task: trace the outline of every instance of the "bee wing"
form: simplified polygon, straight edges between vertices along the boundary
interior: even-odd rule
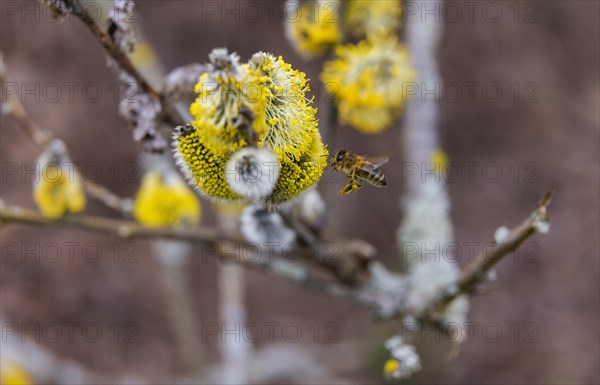
[[[389,157],[387,156],[365,156],[364,159],[370,163],[375,167],[379,167],[389,162]]]

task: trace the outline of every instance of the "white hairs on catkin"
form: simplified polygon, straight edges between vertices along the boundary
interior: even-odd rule
[[[238,54],[234,52],[233,53],[229,53],[227,48],[214,48],[209,55],[210,64],[208,64],[208,71],[212,73],[214,78],[227,78],[230,76],[234,76],[238,81],[240,78],[240,66],[239,62],[240,58]]]
[[[45,164],[50,163],[54,163],[59,164],[69,160],[65,143],[59,139],[53,139],[48,145],[44,152],[40,155],[37,162]]]
[[[397,361],[398,367],[386,374],[390,379],[405,379],[411,377],[416,372],[421,370],[420,358],[414,346],[410,345],[404,343],[401,336],[397,335],[392,337],[385,342],[385,346],[390,352],[391,358]]]
[[[119,104],[119,113],[125,120],[132,130],[132,134],[134,141],[141,143],[144,150],[148,152],[162,152],[168,146],[166,141],[159,131],[161,114],[161,106],[159,101],[154,97],[144,92],[141,92],[132,78],[127,75],[122,75],[121,80],[128,88]]]
[[[237,194],[243,197],[256,200],[266,197],[271,194],[277,182],[280,171],[280,166],[276,154],[269,150],[260,148],[246,147],[235,152],[227,162],[225,172],[225,179],[231,189]]]
[[[132,53],[138,40],[134,24],[135,4],[133,0],[114,0],[108,12],[108,16],[111,23],[109,29],[109,33],[113,39],[122,51]]]
[[[177,67],[165,76],[163,91],[167,98],[173,101],[186,103],[188,105],[192,103],[196,98],[198,94],[194,92],[194,87],[201,75],[207,71],[207,66],[202,64],[193,63],[185,66]]]
[[[72,12],[71,6],[66,4],[65,0],[40,0],[42,6],[46,6],[48,11],[48,15],[51,19],[55,20],[64,17]]]
[[[283,248],[290,244],[295,242],[296,236],[294,231],[286,227],[280,214],[276,212],[269,212],[269,210],[261,205],[251,205],[246,207],[240,218],[240,230],[244,237],[249,242],[255,243],[261,246],[273,245],[276,248]]]
[[[300,195],[294,208],[301,218],[311,225],[319,224],[325,213],[326,208],[325,203],[316,188],[310,188]]]
[[[68,176],[69,181],[79,181],[79,176],[75,171],[74,165],[68,155],[65,143],[59,139],[55,139],[50,142],[46,148],[37,159],[36,164],[36,176],[34,179],[34,185],[48,178],[47,174],[48,170],[46,168],[50,166],[56,167],[56,172],[61,173],[66,172]]]

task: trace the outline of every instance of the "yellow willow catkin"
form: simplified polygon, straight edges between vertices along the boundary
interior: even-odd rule
[[[54,140],[37,160],[33,194],[34,200],[45,217],[55,219],[59,218],[68,213],[76,213],[81,211],[85,208],[86,200],[83,184],[81,177],[70,160],[66,153],[66,148],[63,142],[59,140]]]
[[[288,39],[299,53],[307,58],[316,56],[320,56],[325,53],[330,49],[341,42],[342,36],[340,28],[340,2],[337,0],[305,0],[303,1],[287,1],[285,8],[286,12],[285,17],[285,23],[286,35]]]
[[[317,128],[316,113],[305,93],[309,91],[305,74],[294,69],[281,58],[262,52],[255,54],[248,64],[240,64],[238,56],[223,49],[216,49],[211,53],[208,71],[201,76],[196,86],[197,98],[190,108],[194,121],[189,125],[179,129],[174,138],[174,151],[179,165],[192,184],[204,195],[218,201],[261,200],[268,204],[277,205],[294,198],[319,180],[326,165],[328,153]],[[232,181],[246,183],[246,175],[228,177],[227,173],[243,168],[232,165],[230,161],[235,153],[248,148],[234,162],[246,161],[258,164],[276,162],[278,166],[273,168],[261,167],[259,172],[273,184],[268,188],[238,185],[231,187]],[[256,134],[255,143],[249,143],[248,131]],[[272,159],[261,150],[271,151],[275,155]],[[270,169],[278,172],[269,174]]]
[[[135,219],[142,224],[150,227],[159,226],[171,226],[191,224],[199,224],[201,215],[201,206],[198,198],[181,177],[173,171],[150,171],[144,175],[140,188],[135,197],[133,214]]]
[[[367,133],[377,133],[382,131],[390,125],[395,117],[399,114],[408,97],[407,91],[409,83],[415,79],[415,71],[411,68],[408,50],[393,36],[364,40],[358,43],[341,46],[336,49],[336,58],[326,63],[321,78],[327,89],[333,93],[338,102],[339,118],[341,123],[350,124],[362,132]]]
[[[369,38],[380,36],[387,36],[396,34],[401,23],[402,11],[402,2],[399,0],[348,0],[345,16],[345,24],[348,30],[355,36],[366,36]]]

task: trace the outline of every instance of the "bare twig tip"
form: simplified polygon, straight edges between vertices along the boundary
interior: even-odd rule
[[[555,191],[553,188],[546,193],[539,203],[539,208],[544,208],[548,206],[551,202],[553,196],[554,196]]]

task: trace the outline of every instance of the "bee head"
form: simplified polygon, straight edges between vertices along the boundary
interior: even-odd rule
[[[336,154],[335,154],[332,162],[332,166],[335,168],[339,168],[341,165],[347,153],[345,150],[338,150]]]

